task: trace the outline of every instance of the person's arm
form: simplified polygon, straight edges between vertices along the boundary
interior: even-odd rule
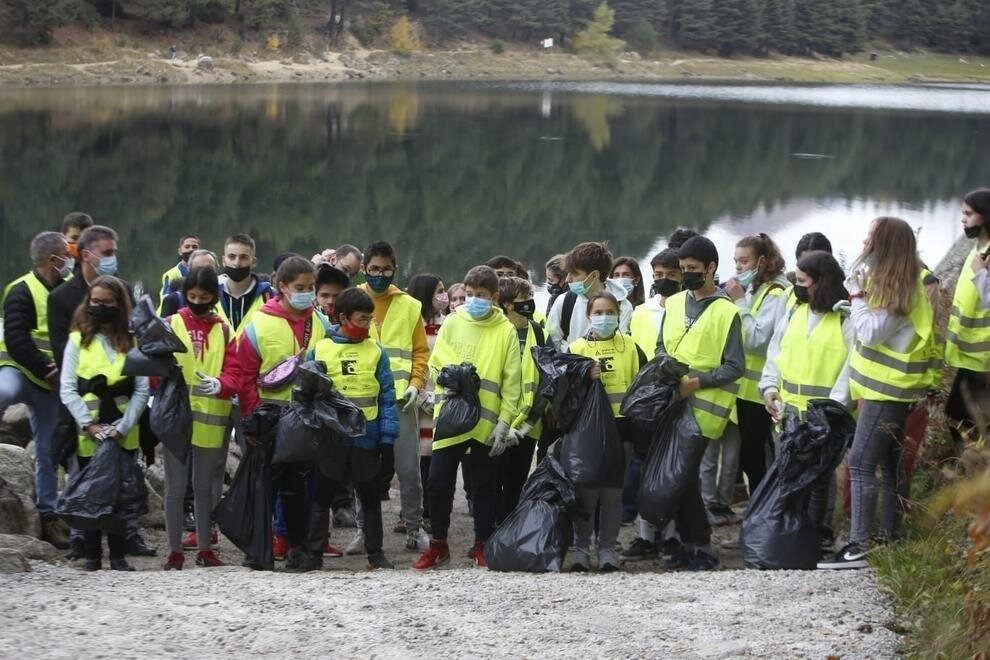
[[[518,414],[522,390],[521,365],[521,357],[518,340],[514,328],[505,332],[503,353],[504,353],[500,387],[501,391],[501,402],[499,414],[499,421],[503,421],[510,426]]]
[[[768,346],[767,351],[767,357],[763,371],[758,385],[758,389],[762,395],[771,390],[774,391],[779,391],[780,372],[776,364],[776,360],[780,352],[780,345],[788,325],[788,319],[786,314],[782,314],[778,321]]]
[[[744,375],[745,369],[745,355],[742,336],[741,321],[738,316],[733,316],[729,332],[723,350],[722,362],[720,366],[708,372],[699,375],[700,389],[723,387],[734,382]]]
[[[857,297],[852,300],[851,320],[855,330],[855,336],[864,346],[875,346],[883,343],[894,335],[902,324],[905,318],[892,315],[884,309],[871,307],[863,297]]]
[[[972,280],[977,289],[982,307],[984,309],[990,309],[990,276],[987,269],[982,269],[974,276]],[[963,273],[962,276],[968,276],[968,273]]]
[[[37,329],[37,317],[33,299],[27,284],[22,282],[11,289],[4,302],[3,317],[6,349],[12,360],[29,371],[42,381],[56,368],[54,361],[41,353],[31,336],[31,331]]]
[[[226,344],[222,368],[218,379],[221,385],[221,389],[217,397],[223,399],[229,399],[240,393],[241,384],[240,363],[238,356],[237,340],[231,340]]]
[[[620,309],[619,330],[624,333],[629,334],[631,325],[631,321],[634,308],[631,302],[627,299],[620,302]]]
[[[74,310],[66,310],[60,294],[62,289],[68,289],[68,284],[59,287],[49,295],[47,306],[47,318],[49,337],[55,362],[61,368],[63,355],[68,339],[72,317]],[[78,273],[76,277],[82,277]]]
[[[127,435],[136,425],[147,406],[150,394],[149,387],[149,382],[147,377],[135,377],[134,386],[134,390],[127,404],[122,418],[116,421],[113,426],[122,437]]]
[[[59,395],[64,406],[68,409],[80,430],[95,421],[94,417],[79,394],[77,373],[79,348],[75,343],[70,341],[66,346],[63,356],[63,366],[60,372],[60,384]]]
[[[560,326],[561,320],[563,302],[567,296],[561,294],[555,300],[550,310],[547,320],[548,341],[559,351],[566,352],[566,334]]]
[[[399,434],[399,420],[395,386],[388,356],[383,347],[376,371],[376,375],[380,388],[378,403],[379,415],[378,420],[380,440],[382,444],[393,445]]]
[[[783,298],[781,289],[774,288],[765,296],[759,309],[754,314],[750,306],[751,296],[747,296],[735,302],[739,309],[744,340],[744,349],[750,354],[762,354],[766,351],[774,331],[777,321],[781,315]]]
[[[842,324],[842,330],[844,339],[847,349],[847,357],[843,366],[838,375],[837,379],[830,392],[829,398],[847,407],[851,405],[851,397],[849,385],[850,377],[850,363],[853,352],[855,348],[855,329],[849,319],[845,319]]]
[[[409,385],[420,391],[424,389],[428,368],[428,363],[430,356],[430,350],[423,320],[421,316],[418,316],[416,325],[413,334],[412,363]],[[396,393],[401,397],[405,393]]]
[[[257,387],[257,378],[260,373],[261,359],[256,347],[252,340],[254,333],[254,327],[249,325],[238,341],[237,354],[240,370],[240,386],[238,392],[238,398],[242,416],[248,418],[260,404],[260,398]]]

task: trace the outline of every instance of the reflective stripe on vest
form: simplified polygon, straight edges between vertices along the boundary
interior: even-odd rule
[[[596,360],[603,366],[600,378],[615,417],[622,417],[619,411],[622,401],[639,369],[639,360],[636,344],[630,335],[616,332],[611,339],[592,341],[583,338],[575,341],[569,347],[569,352]]]
[[[527,421],[529,415],[535,402],[540,376],[531,349],[537,345],[537,337],[532,324],[528,323],[526,340],[521,355],[521,366],[522,390],[519,407],[519,413],[512,426],[517,427]],[[539,438],[542,431],[542,419],[538,419],[527,435],[533,438]]]
[[[421,312],[422,306],[418,301],[407,294],[390,295],[389,306],[384,319],[379,327],[377,323],[372,324],[371,337],[383,346],[389,358],[395,384],[396,397],[402,397],[409,384],[412,369],[413,339],[417,324],[422,324]],[[371,295],[371,289],[366,285],[361,285],[361,288]]]
[[[754,403],[763,403],[763,399],[758,386],[766,360],[765,351],[755,354],[747,351],[745,355],[745,370],[744,375],[740,380],[739,398]],[[750,308],[750,314],[755,318],[770,295],[778,299],[785,291],[779,287],[765,283],[758,289]],[[745,342],[745,328],[743,330]]]
[[[781,398],[785,405],[789,405],[801,412],[806,412],[808,400],[828,398],[848,358],[848,350],[842,328],[843,321],[840,312],[829,312],[823,316],[809,336],[808,328],[811,311],[809,304],[801,304],[791,315],[780,343],[780,350],[775,360],[779,373]]]
[[[222,371],[226,348],[225,338],[230,335],[229,331],[224,333],[224,323],[216,323],[211,327],[209,335],[204,338],[203,355],[195,355],[193,343],[182,316],[177,313],[170,317],[171,328],[187,349],[186,353],[176,353],[175,356],[189,388],[193,421],[192,436],[192,445],[203,448],[222,448],[232,407],[230,401],[193,393],[193,386],[200,381],[196,371],[218,379]]]
[[[13,287],[23,282],[27,287],[35,307],[36,327],[30,331],[31,338],[38,350],[49,360],[53,360],[53,354],[49,337],[47,317],[47,305],[49,290],[34,272],[30,272],[10,283],[4,290],[2,303],[6,303],[6,299]],[[49,383],[43,379],[37,377],[32,372],[15,361],[7,352],[4,338],[0,335],[0,366],[12,366],[16,368],[31,382],[46,390],[51,390]]]
[[[739,315],[738,307],[726,298],[720,298],[712,302],[696,320],[689,331],[686,326],[686,309],[688,292],[681,292],[667,299],[662,332],[664,346],[667,354],[684,363],[696,374],[709,372],[721,365],[725,345],[734,320]],[[731,383],[722,388],[709,388],[696,391],[690,399],[693,414],[703,436],[710,439],[720,439],[734,410],[738,389],[738,383]]]
[[[952,309],[946,332],[945,361],[949,366],[980,372],[990,371],[990,309],[985,309],[977,289],[970,274],[972,262],[977,252],[975,247],[968,256],[964,264],[954,293]]]
[[[378,418],[379,414],[378,400],[381,388],[377,378],[378,365],[384,350],[375,342],[371,340],[356,342],[339,343],[331,338],[325,338],[316,345],[314,358],[323,362],[327,365],[327,374],[341,393],[364,412],[366,420],[370,422]]]
[[[266,313],[263,310],[254,316],[250,324],[254,329],[258,353],[261,359],[260,374],[265,373],[286,359],[298,354],[301,349],[289,323],[286,319]],[[292,383],[278,390],[259,390],[259,397],[262,402],[285,406],[291,402]],[[317,343],[325,337],[325,327],[315,311],[312,315],[312,327],[310,339],[306,349],[313,350]]]
[[[81,345],[81,335],[77,330],[70,334],[69,341],[79,348],[76,375],[77,379],[90,379],[101,375],[106,377],[108,387],[130,379],[122,373],[125,357],[125,353],[117,353],[113,362],[111,363],[103,346],[99,339],[94,338],[86,348]],[[80,457],[90,457],[95,454],[98,443],[86,434],[79,434],[77,452]],[[121,447],[128,450],[137,449],[139,445],[139,425],[135,425],[119,442]],[[91,414],[99,409],[100,399],[94,394],[90,393],[81,397]],[[130,399],[126,396],[117,396],[114,401],[122,415],[125,411]]]

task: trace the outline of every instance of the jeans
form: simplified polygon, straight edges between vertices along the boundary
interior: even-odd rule
[[[739,427],[729,422],[721,439],[706,440],[707,446],[700,469],[701,489],[703,499],[708,510],[732,506],[739,465],[740,436]]]
[[[17,369],[11,366],[2,366],[0,370],[0,414],[9,406],[18,403],[27,404],[35,446],[35,493],[38,512],[43,515],[54,511],[58,494],[56,467],[52,457],[52,438],[59,419],[59,402],[57,394],[43,389],[30,381]]]
[[[400,490],[400,506],[401,516],[408,532],[416,533],[422,525],[423,509],[423,487],[420,470],[419,427],[417,410],[402,411],[401,406],[399,410],[400,432],[394,444],[394,468],[399,480]]]
[[[431,460],[428,488],[430,499],[431,520],[434,540],[447,540],[456,485],[457,467],[463,457],[470,468],[472,483],[472,499],[474,510],[474,520],[475,541],[485,542],[492,532],[495,512],[495,461],[489,455],[489,447],[474,439],[434,451]],[[469,448],[471,454],[465,454]]]
[[[904,501],[908,494],[902,491],[906,482],[901,461],[905,424],[909,410],[909,403],[865,401],[862,406],[848,460],[851,483],[851,519],[850,542],[862,544],[868,541],[872,529],[877,497],[876,468],[879,463],[883,474],[883,496],[880,532],[888,538],[897,538]]]

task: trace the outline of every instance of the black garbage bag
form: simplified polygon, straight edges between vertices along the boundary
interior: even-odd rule
[[[784,414],[779,445],[779,468],[782,494],[786,496],[809,492],[819,478],[835,469],[841,461],[847,448],[851,443],[855,430],[856,422],[841,404],[829,399],[809,400],[805,421],[801,421],[795,414]]]
[[[271,403],[261,403],[251,415],[241,421],[241,427],[244,435],[255,439],[260,445],[267,446],[274,442],[277,429],[278,422],[286,407]]]
[[[127,376],[164,377],[168,376],[176,362],[172,354],[164,355],[148,355],[135,346],[126,355],[122,373]]]
[[[187,348],[167,323],[156,314],[155,309],[148,295],[144,295],[137,302],[131,317],[129,327],[136,340],[138,348],[146,355],[160,356],[187,352]]]
[[[222,533],[245,554],[249,565],[259,570],[271,570],[275,567],[272,551],[272,522],[273,506],[271,465],[268,459],[268,449],[263,446],[255,446],[248,444],[230,487],[215,509],[214,516]]]
[[[65,467],[68,474],[69,458],[77,452],[79,432],[77,424],[71,413],[65,406],[59,403],[58,422],[53,433],[51,453],[53,465]]]
[[[620,406],[621,414],[634,420],[652,422],[658,421],[667,408],[678,400],[680,382],[689,370],[686,365],[667,355],[659,355],[647,362],[635,377]]]
[[[541,376],[538,396],[550,402],[550,412],[555,421],[556,429],[562,433],[567,432],[578,419],[588,393],[594,381],[587,375],[595,363],[593,359],[570,353],[560,353],[551,345],[532,347],[532,353]]]
[[[580,416],[560,441],[559,459],[565,473],[575,485],[589,488],[610,487],[622,488],[625,471],[625,459],[624,448],[606,392],[600,381],[594,381],[587,393],[581,409]]]
[[[294,402],[283,411],[277,426],[272,464],[316,461],[320,456],[320,444],[333,441],[333,433],[326,429],[312,412],[312,405]]]
[[[657,435],[649,449],[642,469],[638,497],[639,516],[658,527],[663,527],[671,520],[680,506],[689,484],[698,479],[698,470],[707,445],[703,438],[687,399],[681,399],[670,407],[658,427]]]
[[[191,442],[193,421],[188,389],[181,368],[175,365],[167,378],[162,379],[154,397],[149,416],[149,425],[152,432],[173,455],[184,460]]]
[[[94,455],[84,468],[72,476],[58,500],[55,513],[71,527],[83,531],[101,531],[122,535],[126,534],[127,521],[135,518],[147,510],[146,499],[147,493],[143,475],[133,459],[113,441],[104,441],[98,446]]]
[[[473,364],[465,362],[459,365],[449,365],[442,368],[437,379],[437,385],[444,389],[443,405],[434,425],[434,440],[437,441],[457,436],[471,431],[480,421],[481,407],[479,397],[480,379]]]
[[[485,545],[485,558],[489,569],[498,571],[561,572],[565,555],[572,542],[573,530],[572,512],[577,508],[575,486],[565,475],[563,466],[549,453],[529,477],[520,496],[520,502],[489,538]]]
[[[144,473],[134,458],[124,451],[119,451],[118,456],[120,463],[120,478],[119,489],[115,509],[115,514],[125,521],[137,522],[148,510],[148,493]]]

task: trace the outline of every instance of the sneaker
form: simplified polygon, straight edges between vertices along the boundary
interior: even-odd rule
[[[183,529],[188,532],[196,530],[196,522],[195,515],[193,511],[188,511],[184,513],[183,522]]]
[[[393,533],[399,534],[403,534],[407,533],[407,528],[405,522],[400,520],[393,526]]]
[[[834,549],[835,541],[835,534],[831,527],[827,525],[822,525],[819,527],[820,537],[820,548],[823,553],[828,553]]]
[[[157,553],[156,549],[147,545],[141,535],[136,533],[127,538],[126,543],[125,554],[133,556],[155,556]]]
[[[615,551],[608,549],[601,549],[598,554],[598,559],[599,571],[604,573],[613,572],[620,570],[620,563],[619,556]]]
[[[471,558],[477,568],[487,568],[487,563],[484,554],[484,544],[479,541],[475,541],[471,553]]]
[[[567,554],[571,557],[571,561],[569,569],[570,572],[587,572],[590,565],[590,556],[588,550],[582,549],[583,548],[572,547]]]
[[[328,543],[323,547],[322,553],[323,557],[335,558],[339,558],[344,556],[344,552],[335,546]]]
[[[410,531],[407,535],[405,546],[407,551],[417,551],[421,552],[426,550],[430,544],[430,540],[428,535],[425,530],[421,529],[415,532]]]
[[[321,553],[314,554],[306,552],[299,548],[293,548],[287,553],[285,566],[287,571],[297,573],[308,572],[323,569],[323,558]]]
[[[679,539],[672,537],[664,540],[661,551],[663,556],[667,557],[671,557],[677,554],[682,546],[682,545]]]
[[[412,570],[423,571],[434,569],[449,564],[450,560],[450,556],[449,547],[446,541],[431,540],[429,547],[412,566]]]
[[[197,532],[193,531],[188,533],[182,540],[182,548],[185,550],[198,550],[199,546]],[[218,533],[216,529],[211,531],[210,542],[210,547],[215,548],[219,546]]]
[[[202,550],[197,553],[195,560],[196,566],[209,567],[216,567],[225,565],[216,555],[213,550]]]
[[[84,562],[83,570],[87,572],[92,572],[101,570],[102,566],[102,560],[98,559],[86,559],[85,564]]]
[[[163,566],[163,571],[176,570],[182,570],[184,562],[184,556],[182,552],[170,552]]]
[[[637,538],[631,543],[630,547],[620,554],[623,560],[634,561],[649,559],[655,559],[658,555],[658,548],[655,544],[642,538]]]
[[[362,530],[359,529],[351,540],[344,549],[344,553],[347,555],[358,555],[365,552],[365,538]]]
[[[338,529],[345,528],[355,528],[357,525],[355,511],[349,506],[338,509],[333,516],[333,527]]]
[[[287,537],[276,535],[273,538],[273,555],[275,560],[285,560],[288,549],[288,544]]]
[[[116,571],[124,571],[131,572],[135,571],[135,568],[127,562],[126,558],[122,557],[118,558],[110,558],[110,569]]]
[[[850,542],[834,555],[834,559],[821,561],[817,565],[817,569],[826,569],[830,570],[867,568],[868,564],[866,559],[867,551],[861,545],[855,542]]]
[[[369,556],[367,570],[394,569],[394,565],[386,558],[383,552],[379,552]]]
[[[679,544],[677,551],[664,562],[664,569],[670,571],[676,571],[688,569],[694,557],[695,553],[684,548],[684,546]]]
[[[68,550],[70,547],[70,540],[69,536],[70,532],[68,525],[52,512],[41,514],[42,540],[46,541],[59,550]]]
[[[720,544],[720,548],[731,550],[735,550],[740,548],[740,543],[739,536],[740,535],[736,534],[724,540]]]
[[[686,570],[696,572],[705,571],[712,571],[717,569],[719,565],[719,559],[716,557],[702,550],[697,549]]]
[[[83,538],[70,538],[69,548],[65,555],[65,559],[69,561],[73,561],[84,557],[85,544]]]

